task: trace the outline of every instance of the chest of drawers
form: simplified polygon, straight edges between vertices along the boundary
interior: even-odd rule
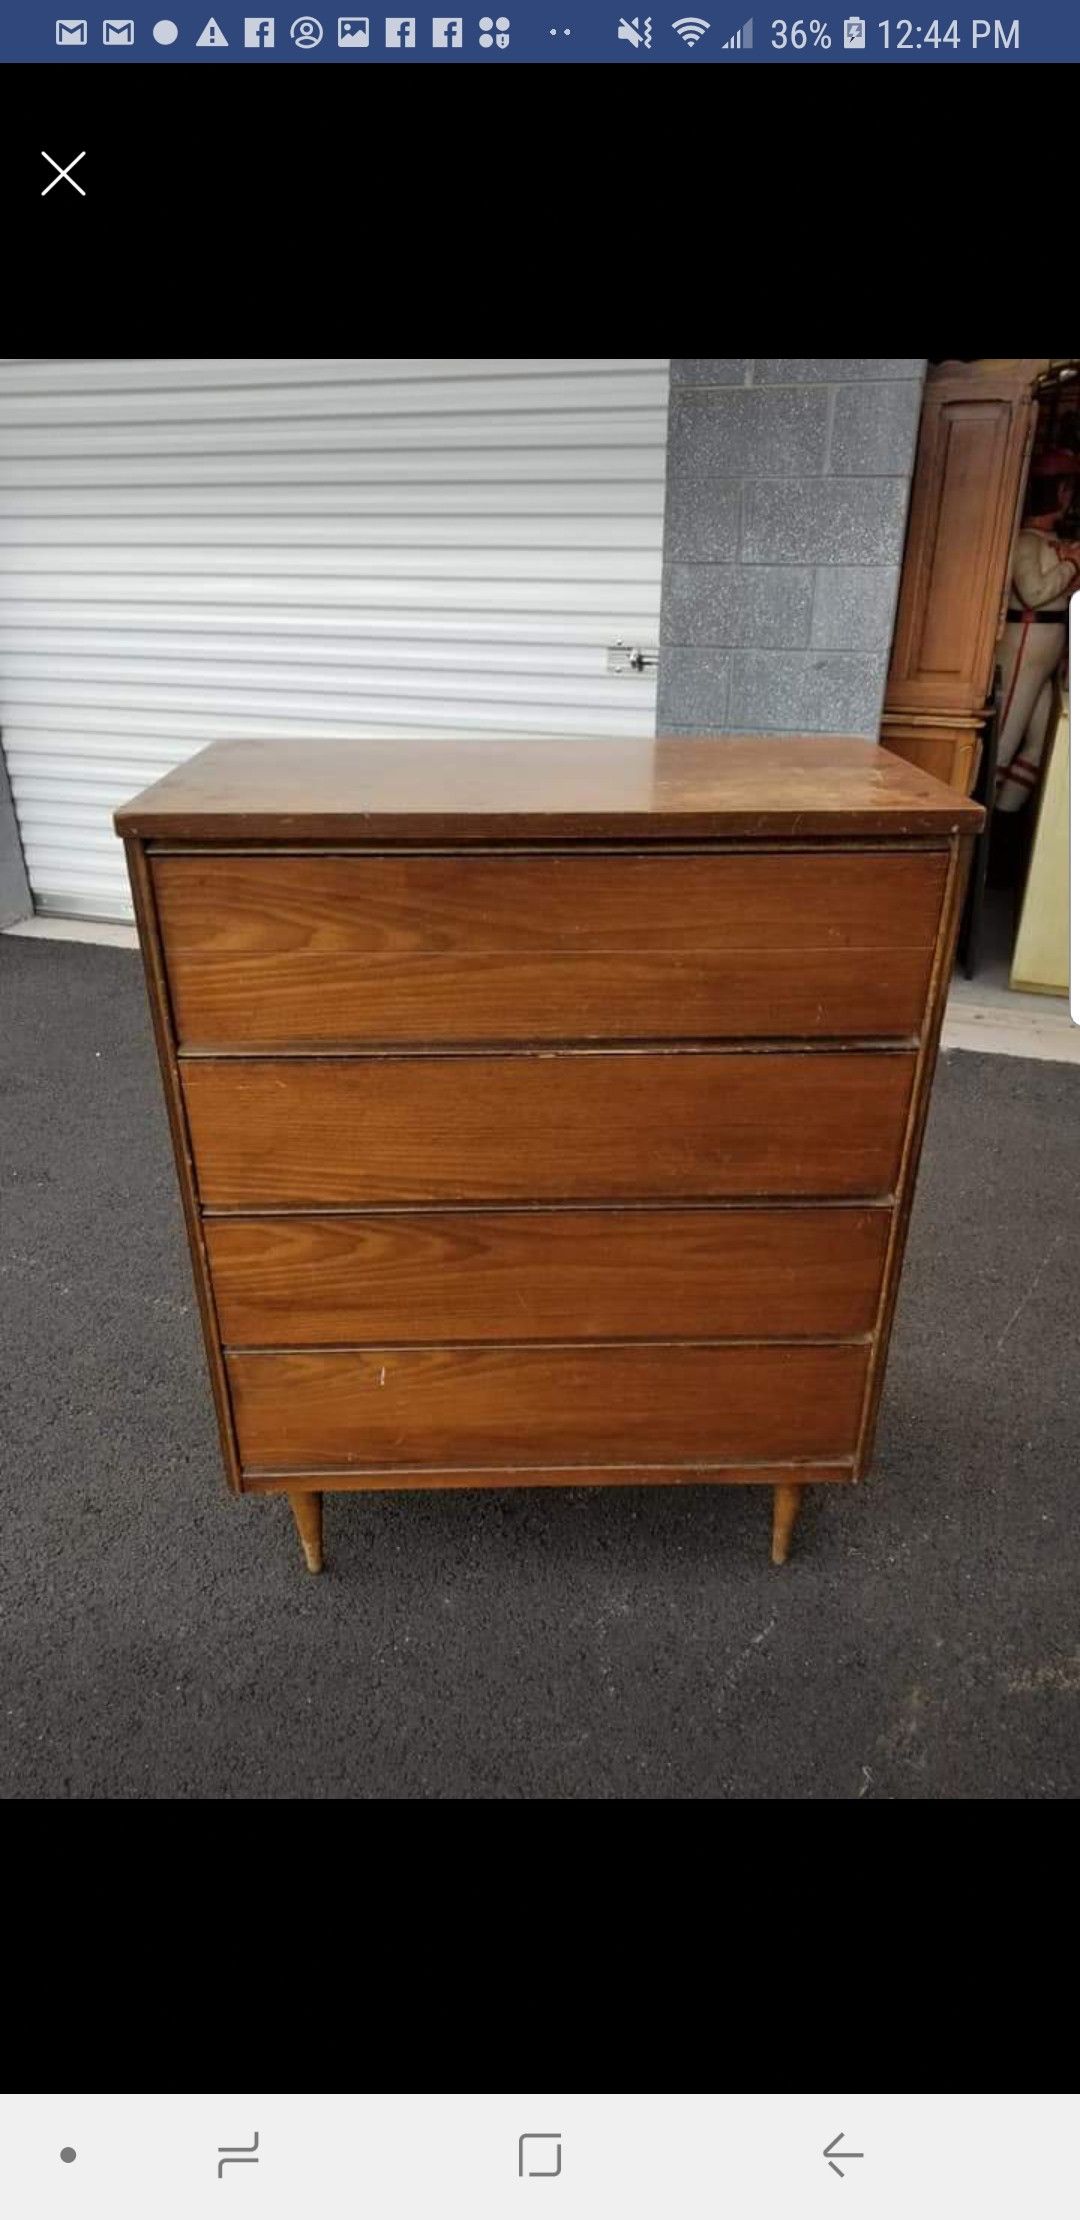
[[[330,1490],[604,1483],[748,1482],[773,1489],[773,1558],[783,1561],[804,1486],[858,1480],[868,1460],[976,807],[869,741],[729,739],[634,741],[217,743],[120,810],[227,1475],[235,1491],[288,1493],[310,1570],[322,1567],[322,1497]]]

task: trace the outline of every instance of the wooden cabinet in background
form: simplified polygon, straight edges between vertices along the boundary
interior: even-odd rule
[[[899,717],[886,710],[882,725],[881,744],[922,770],[963,794],[970,795],[974,790],[980,767],[987,714],[963,719]]]
[[[980,732],[985,721],[1036,417],[1032,388],[1045,362],[1027,359],[1002,362],[949,363],[932,367],[926,383],[881,738],[885,746],[962,791],[970,791],[978,768]]]

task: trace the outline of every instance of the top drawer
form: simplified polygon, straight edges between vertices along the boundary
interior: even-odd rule
[[[185,1049],[255,1048],[274,1051],[378,1044],[908,1035],[920,1027],[948,860],[941,851],[655,853],[231,855],[157,854],[152,866],[177,1036]]]

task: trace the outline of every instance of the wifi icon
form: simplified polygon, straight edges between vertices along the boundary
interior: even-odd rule
[[[710,25],[704,18],[684,17],[673,21],[672,29],[680,36],[689,47],[693,47],[709,29]]]

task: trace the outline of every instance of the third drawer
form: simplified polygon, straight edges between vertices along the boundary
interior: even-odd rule
[[[395,1212],[367,1215],[207,1218],[205,1230],[221,1335],[226,1344],[280,1347],[341,1343],[514,1341],[664,1336],[678,1338],[841,1336],[863,1334],[874,1325],[892,1214],[888,1207],[727,1208]]]

